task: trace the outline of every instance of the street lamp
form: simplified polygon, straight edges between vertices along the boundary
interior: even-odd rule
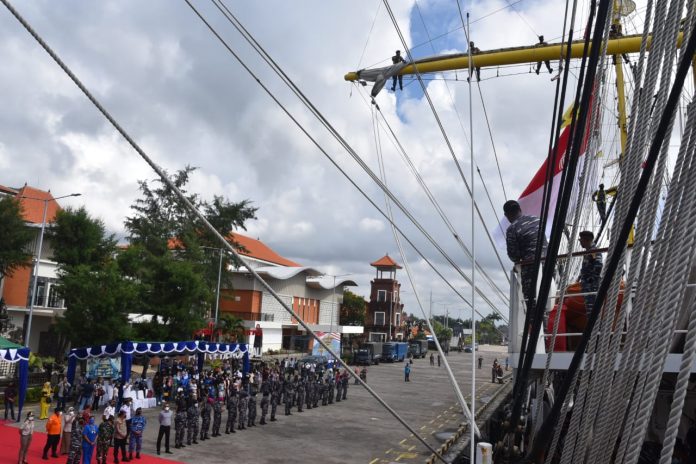
[[[333,325],[334,309],[336,305],[336,278],[341,277],[345,277],[351,275],[351,274],[334,275],[328,274],[324,274],[324,275],[329,277],[333,277],[333,287],[332,304],[330,324],[330,333],[333,333]],[[340,311],[339,314],[340,316]]]
[[[46,223],[47,207],[49,202],[64,198],[81,196],[81,193],[73,193],[67,195],[46,199],[23,196],[20,198],[31,200],[40,201],[44,202],[43,215],[41,226],[38,249],[36,260],[34,261],[32,291],[30,301],[29,316],[27,326],[26,334],[24,338],[24,345],[28,347],[29,343],[32,323],[34,306],[35,304],[38,280],[38,269],[41,256]]]
[[[201,248],[208,249],[217,250],[219,253],[219,265],[217,283],[216,297],[215,312],[215,324],[217,325],[219,317],[219,309],[220,291],[222,270],[223,260],[223,254],[224,248],[218,248],[205,246],[201,246]]]

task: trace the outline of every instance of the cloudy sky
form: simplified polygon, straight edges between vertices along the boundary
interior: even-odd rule
[[[13,1],[15,6],[152,158],[170,172],[189,164],[198,167],[189,188],[207,198],[220,194],[232,200],[250,199],[259,209],[257,221],[249,222],[247,234],[261,239],[284,256],[334,275],[349,273],[360,285],[356,292],[367,296],[373,272],[368,263],[388,253],[401,262],[388,222],[325,158],[220,44],[183,1]],[[60,195],[80,191],[83,197],[62,201],[63,206],[83,204],[113,232],[123,237],[123,221],[138,194],[137,181],[156,177],[4,7],[0,12],[0,184],[17,187],[25,183]],[[388,63],[394,50],[403,48],[381,1],[227,1],[227,5],[373,170],[378,167],[370,104],[364,99],[369,90],[343,81],[347,71]],[[508,199],[517,197],[541,163],[547,145],[555,86],[544,71],[538,77],[528,65],[482,71],[481,89],[492,130]],[[404,92],[382,92],[377,99],[382,112],[464,241],[471,247],[471,202],[418,83],[406,78]],[[472,19],[472,38],[481,50],[533,44],[542,33],[550,43],[561,37],[564,2],[535,0],[466,1],[461,5]],[[291,94],[209,1],[192,1],[268,87],[368,195],[384,208],[384,198],[376,186]],[[398,23],[416,57],[467,49],[456,2],[451,0],[391,1]],[[385,133],[380,133],[389,187],[468,274],[471,265],[445,228]],[[469,90],[465,71],[438,76],[428,82],[428,90],[467,177],[469,173]],[[473,87],[473,150],[498,214],[505,199],[477,89]],[[464,305],[411,248],[405,248],[421,294],[427,300],[432,290],[435,312],[469,317]],[[395,213],[397,222],[430,260],[467,296],[472,293],[463,280],[401,214]],[[506,278],[479,223],[475,229],[476,256],[505,293],[508,289]],[[498,223],[478,177],[475,181],[476,198],[489,229]],[[403,295],[407,312],[419,312],[412,289],[402,271]],[[483,291],[506,313],[506,306],[478,276]],[[584,24],[588,4],[584,1],[577,25]],[[492,310],[478,299],[477,306],[484,315]],[[500,250],[507,270],[510,263]]]

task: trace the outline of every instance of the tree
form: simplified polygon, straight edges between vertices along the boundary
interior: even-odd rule
[[[69,268],[73,266],[85,265],[97,267],[105,263],[111,259],[116,249],[116,241],[113,235],[107,235],[103,222],[90,216],[84,206],[77,209],[69,208],[58,211],[52,227],[48,229],[46,236],[54,244],[53,259],[64,268]]]
[[[339,325],[348,325],[363,326],[365,322],[367,304],[364,298],[349,291],[350,290],[345,290],[343,296],[343,302],[340,311],[340,318]]]
[[[440,343],[442,344],[451,340],[453,332],[451,328],[444,328],[446,327],[437,320],[435,318],[432,322],[432,325],[435,332],[435,335]]]
[[[187,339],[195,329],[204,325],[204,319],[209,316],[215,299],[220,255],[207,247],[220,248],[221,244],[204,226],[199,219],[184,206],[167,184],[158,179],[151,185],[144,181],[140,182],[141,197],[131,206],[134,214],[127,218],[125,223],[130,244],[119,260],[122,270],[139,285],[138,299],[141,312],[150,316],[149,320],[135,327],[137,336],[147,339]],[[203,211],[206,218],[223,237],[230,237],[230,233],[237,228],[244,228],[245,221],[255,217],[256,208],[251,207],[249,201],[233,203],[216,196],[211,203],[203,201],[196,195],[187,194],[185,187],[194,168],[188,166],[172,175],[171,179],[174,184],[198,210]],[[226,270],[233,260],[224,253],[221,279],[223,287],[231,289],[231,273]]]
[[[30,265],[32,256],[29,252],[31,243],[35,237],[35,233],[29,228],[28,228],[22,215],[21,206],[15,198],[7,196],[0,197],[0,282],[6,276],[10,275],[18,268]]]
[[[64,313],[57,321],[57,329],[66,342],[79,346],[101,344],[124,340],[130,338],[131,331],[128,319],[128,315],[135,301],[136,291],[136,284],[122,276],[117,260],[116,245],[113,235],[107,235],[103,222],[90,216],[84,207],[77,209],[68,209],[59,211],[52,226],[46,234],[54,249],[54,259],[58,264],[58,291],[65,300],[66,308]]]
[[[222,314],[219,318],[215,329],[220,332],[220,336],[217,342],[229,342],[244,343],[245,337],[245,328],[243,319],[235,316],[232,314]]]
[[[103,344],[130,339],[131,329],[128,318],[128,313],[136,299],[137,293],[135,283],[123,278],[115,260],[110,260],[97,270],[88,265],[76,265],[66,271],[62,271],[59,278],[60,292],[65,299],[67,308],[62,316],[57,321],[57,330],[74,346],[86,346]]]

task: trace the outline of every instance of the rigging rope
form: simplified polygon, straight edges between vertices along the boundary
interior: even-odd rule
[[[475,422],[475,418],[469,409],[465,399],[450,367],[448,360],[443,351],[430,319],[426,314],[405,253],[396,230],[393,226],[391,228],[400,256],[419,307],[431,333],[439,355],[443,361],[449,378],[465,417],[469,420],[473,427],[477,436],[480,437],[480,432]],[[377,119],[373,108],[371,115],[380,176],[385,185],[387,184],[385,169]],[[384,199],[387,212],[393,224],[393,215],[389,199],[385,194]]]
[[[269,284],[262,279],[259,275],[238,252],[210,223],[205,217],[176,186],[162,169],[153,161],[100,103],[55,52],[48,45],[11,4],[8,0],[0,0],[8,10],[59,66],[90,101],[150,167],[157,173],[160,178],[189,210],[192,214],[196,216],[218,240],[281,305],[318,343],[332,355],[340,365],[376,399],[379,403],[429,450],[442,461],[446,462],[438,452],[422,437],[393,409],[342,360],[322,338],[318,336],[304,321],[277,293]]]
[[[391,136],[390,140],[397,148],[397,150],[409,169],[412,173],[426,194],[450,232],[469,259],[472,259],[472,254],[468,247],[463,242],[459,233],[455,230],[454,226],[434,196],[415,166],[412,160],[399,140],[385,116],[378,106],[377,111],[388,130]],[[504,303],[509,304],[509,299],[498,286],[478,262],[475,263],[477,267],[485,276],[492,289],[498,293]],[[489,297],[479,290],[478,293],[485,300]],[[375,106],[367,103],[369,107]],[[470,284],[470,280],[465,280]]]
[[[358,154],[295,84],[222,2],[218,0],[211,0],[227,19],[259,54],[262,58],[330,133],[377,185],[408,218],[449,263],[457,273],[464,277],[463,271],[411,213],[381,181]],[[217,32],[198,12],[189,1],[185,0],[190,7],[206,25],[221,43],[244,68],[314,144],[320,151],[379,212],[388,221],[388,216],[356,183],[318,143],[289,112],[251,70],[244,63],[228,44]],[[470,302],[440,273],[399,227],[394,224],[405,239],[443,280],[467,305],[471,306]],[[493,310],[506,319],[497,307],[491,306]]]
[[[490,233],[476,201],[471,188],[462,169],[453,147],[431,98],[416,66],[414,69],[422,90],[443,137],[460,176],[464,184],[483,229],[492,247],[496,250],[496,245]],[[407,54],[409,61],[413,62],[414,58],[406,42],[399,25],[389,3],[389,0],[383,0],[386,8],[401,42]]]

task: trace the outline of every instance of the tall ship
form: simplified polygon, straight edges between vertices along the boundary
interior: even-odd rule
[[[692,176],[696,176],[694,134],[694,28],[696,21],[693,5],[682,2],[648,2],[644,9],[642,30],[625,35],[625,23],[635,18],[636,4],[629,0],[590,2],[586,25],[581,31],[565,30],[562,41],[515,48],[480,50],[471,40],[468,52],[415,59],[408,57],[389,66],[348,72],[344,79],[366,85],[370,82],[373,105],[379,106],[379,93],[397,78],[419,80],[455,72],[464,73],[472,88],[484,69],[518,65],[553,71],[556,88],[548,154],[528,186],[518,197],[522,215],[540,218],[532,257],[517,259],[510,274],[510,357],[514,368],[512,394],[491,425],[473,440],[490,442],[494,462],[581,463],[687,463],[696,459],[696,315],[694,257]],[[504,251],[507,220],[488,226]],[[571,72],[578,79],[575,90],[568,85]],[[582,273],[594,272],[597,279],[588,283]],[[525,278],[534,288],[524,289]]]

